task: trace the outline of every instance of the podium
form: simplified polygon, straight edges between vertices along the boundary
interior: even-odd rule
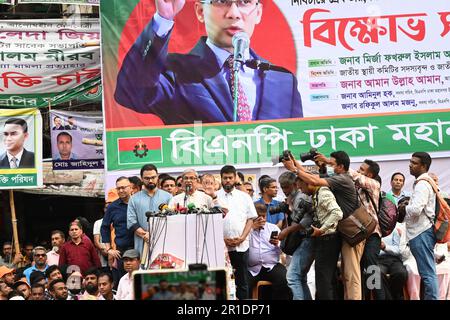
[[[150,267],[157,257],[168,260],[168,264],[174,264],[169,268],[188,268],[189,264],[204,263],[208,268],[225,267],[225,261],[223,231],[223,221],[222,214],[202,214],[180,214],[168,216],[161,216],[149,217],[149,227],[150,239],[149,243],[144,243],[141,262],[145,269],[154,269]]]

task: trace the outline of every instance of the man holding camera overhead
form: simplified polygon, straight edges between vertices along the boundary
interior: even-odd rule
[[[294,300],[312,300],[312,298],[307,281],[307,275],[314,260],[314,243],[311,238],[305,236],[305,230],[310,227],[312,220],[312,198],[299,190],[298,181],[299,178],[293,173],[288,171],[280,175],[279,182],[282,189],[287,198],[286,202],[289,206],[288,226],[282,230],[279,236],[279,240],[284,240],[283,252],[292,256],[286,276],[289,287],[292,291]]]
[[[289,160],[282,159],[285,168],[297,174],[300,179],[309,185],[329,187],[333,193],[339,206],[343,213],[344,217],[349,216],[356,208],[358,203],[357,192],[352,178],[348,173],[350,165],[350,159],[348,155],[345,151],[336,151],[330,154],[329,160],[322,154],[316,151],[312,158],[320,167],[324,164],[332,166],[334,170],[334,175],[324,178],[308,173],[298,161],[291,154]],[[343,241],[341,250],[343,266],[344,296],[346,300],[362,300],[361,283],[361,276],[360,263],[364,250],[365,241],[362,241],[352,248],[347,242]]]

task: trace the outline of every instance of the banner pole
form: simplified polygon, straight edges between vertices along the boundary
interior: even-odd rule
[[[11,215],[11,219],[13,231],[13,236],[14,246],[16,254],[20,253],[20,248],[18,235],[17,222],[14,200],[14,195],[13,190],[9,190]]]

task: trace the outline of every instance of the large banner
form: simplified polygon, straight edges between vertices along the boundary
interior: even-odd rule
[[[50,116],[53,170],[100,169],[104,168],[103,135],[103,121],[101,115],[92,115],[84,113],[80,113],[52,110],[49,114]]]
[[[100,0],[18,0],[18,4],[25,3],[40,3],[59,4],[69,4],[84,5],[88,5],[99,6],[100,4]]]
[[[326,154],[336,150],[346,150],[352,157],[381,156],[386,160],[408,159],[413,151],[429,151],[436,157],[448,157],[450,148],[450,12],[447,0],[428,2],[417,0],[378,1],[310,0],[261,0],[257,5],[253,0],[232,9],[233,14],[245,15],[245,22],[237,19],[234,27],[230,22],[212,15],[213,10],[231,10],[225,3],[207,4],[209,10],[196,9],[196,2],[187,2],[176,18],[173,30],[166,36],[158,37],[156,29],[162,24],[149,24],[156,11],[154,0],[111,0],[101,2],[102,19],[104,110],[107,139],[107,171],[135,170],[145,163],[154,163],[163,168],[172,169],[189,166],[205,167],[227,163],[251,167],[272,166],[272,158],[288,148],[297,155],[314,147]],[[220,42],[220,36],[229,37],[252,20],[257,23],[250,41],[251,57],[265,62],[259,67],[278,70],[258,71],[254,81],[259,89],[248,100],[254,105],[251,122],[233,123],[233,104],[224,73],[210,49],[199,38],[206,34],[204,25],[196,17],[207,21],[210,35]],[[172,53],[189,54],[165,57],[165,49]]]
[[[58,104],[72,99],[94,87],[100,85],[100,34],[98,21],[94,19],[67,22],[63,20],[8,20],[0,21],[0,107],[45,107]]]
[[[40,187],[43,185],[42,172],[42,119],[39,109],[28,109],[12,110],[0,109],[0,129],[2,142],[0,149],[0,189],[19,189]]]

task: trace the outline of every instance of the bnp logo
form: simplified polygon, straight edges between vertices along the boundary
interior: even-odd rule
[[[148,137],[143,137],[121,138],[117,139],[118,143],[119,165],[129,164],[156,163],[160,163],[163,161],[162,144],[162,136],[150,136]]]

